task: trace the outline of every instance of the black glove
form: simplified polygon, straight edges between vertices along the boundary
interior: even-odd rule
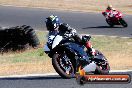
[[[82,35],[82,41],[84,45],[87,41],[89,41],[91,37],[90,35],[84,35],[83,37]]]
[[[66,33],[64,32],[68,31],[68,29],[69,25],[65,23],[61,24],[59,27],[59,31]]]

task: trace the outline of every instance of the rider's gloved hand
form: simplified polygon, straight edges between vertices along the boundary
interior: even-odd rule
[[[91,37],[90,35],[85,35],[83,36],[82,37],[82,41],[85,45],[87,42],[88,41],[89,41]]]
[[[70,32],[72,35],[73,36],[77,34],[75,33],[77,33],[75,29],[71,28],[70,31]]]
[[[65,32],[64,37],[69,38],[67,37],[72,37],[72,34],[66,33]]]

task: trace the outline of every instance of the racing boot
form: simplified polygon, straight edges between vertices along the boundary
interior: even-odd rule
[[[79,73],[80,76],[85,76],[87,72],[88,73],[92,73],[90,72],[94,73],[97,67],[95,63],[93,62],[91,63],[90,63],[83,67],[83,68],[80,66],[77,73]]]
[[[91,72],[95,72],[95,71],[97,67],[95,63],[93,62],[85,66],[84,67],[80,72],[83,72],[81,73],[85,72],[86,74],[86,72],[90,73]]]

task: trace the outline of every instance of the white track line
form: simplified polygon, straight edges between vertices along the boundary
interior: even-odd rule
[[[132,70],[110,70],[110,72],[130,72],[131,71],[132,73]]]
[[[12,75],[4,76],[0,76],[0,78],[15,78],[28,77],[42,77],[49,76],[58,75],[58,73],[46,73],[44,74],[32,74],[20,75]]]
[[[34,74],[20,75],[14,75],[4,76],[0,76],[0,78],[17,78],[30,77],[40,77],[51,76],[58,75],[58,73],[46,73],[44,74]],[[132,73],[132,70],[112,70],[109,72],[130,72],[131,71]]]

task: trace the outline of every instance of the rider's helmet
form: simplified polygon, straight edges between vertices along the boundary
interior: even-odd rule
[[[46,21],[44,22],[46,22],[46,26],[48,31],[52,31],[56,29],[60,24],[59,18],[57,16],[53,15],[49,16],[47,19],[46,17]]]
[[[113,9],[112,5],[109,4],[107,7],[107,10],[112,10]]]

